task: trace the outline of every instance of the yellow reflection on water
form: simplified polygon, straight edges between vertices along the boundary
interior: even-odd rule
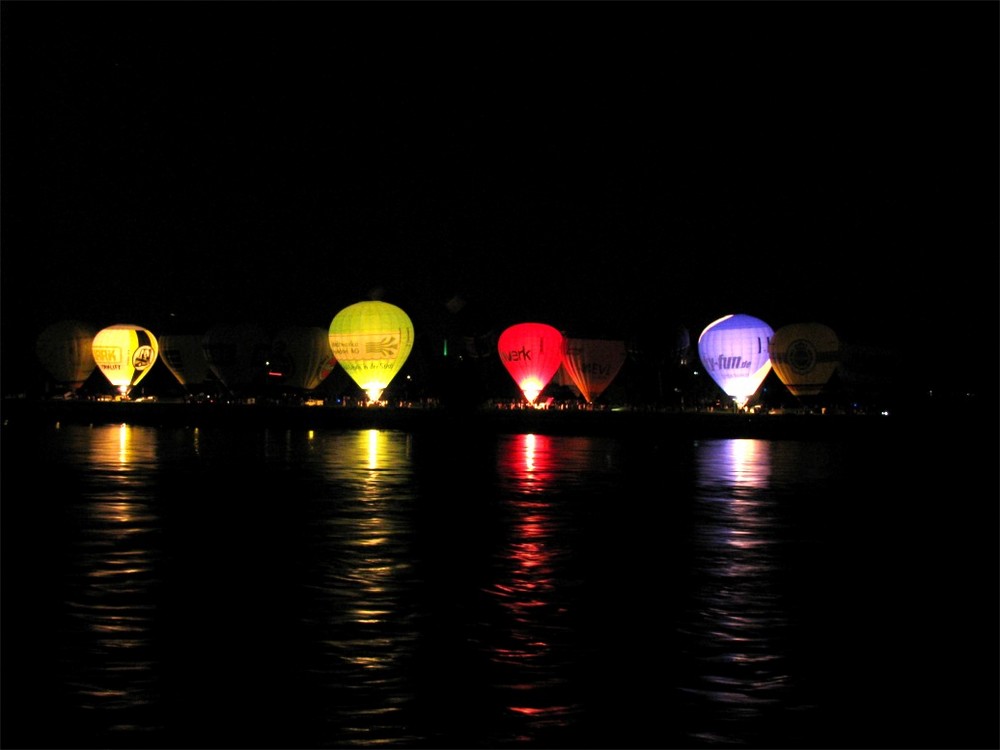
[[[378,467],[378,451],[380,431],[375,429],[371,429],[367,431],[368,441],[367,447],[368,451],[368,469],[375,471]]]
[[[156,462],[157,458],[156,434],[154,428],[123,424],[93,427],[90,431],[87,446],[87,460],[92,467],[103,470],[129,472],[145,469]]]
[[[413,496],[412,484],[411,436],[401,432],[371,429],[334,434],[323,437],[323,469],[326,480],[340,487],[320,523],[318,586],[315,596],[314,622],[322,649],[316,668],[327,677],[326,689],[332,694],[327,719],[347,744],[361,746],[396,744],[410,736],[406,716],[414,697],[406,666],[413,656],[416,639],[415,614],[411,611],[413,576],[409,513]],[[353,488],[354,492],[342,492],[343,487]]]
[[[79,641],[78,660],[68,668],[67,681],[74,690],[81,708],[108,713],[106,725],[111,733],[155,729],[159,725],[147,714],[158,699],[155,676],[159,667],[153,655],[151,632],[155,614],[158,550],[151,538],[161,522],[150,500],[157,469],[156,429],[123,425],[96,426],[83,434],[83,458],[88,468],[82,476],[82,502],[75,506],[78,532],[71,553],[73,596],[66,603],[71,619],[80,627],[69,636]]]

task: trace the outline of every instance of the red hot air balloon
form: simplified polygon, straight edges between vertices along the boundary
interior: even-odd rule
[[[498,351],[502,362],[529,404],[534,404],[539,395],[555,374],[562,363],[564,351],[564,336],[552,326],[541,323],[527,322],[510,326],[501,333],[498,339]]]

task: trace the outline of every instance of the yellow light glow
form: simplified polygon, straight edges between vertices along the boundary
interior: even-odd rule
[[[533,404],[538,397],[545,385],[536,377],[528,377],[519,382],[519,386],[528,403]]]

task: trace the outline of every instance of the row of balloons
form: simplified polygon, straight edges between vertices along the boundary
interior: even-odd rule
[[[720,388],[742,409],[757,391],[772,368],[793,395],[802,398],[818,396],[836,370],[839,360],[839,340],[832,328],[820,323],[797,323],[784,326],[775,331],[759,318],[743,314],[732,314],[714,321],[703,330],[698,341],[698,354],[703,367]],[[626,347],[623,341],[565,338],[555,327],[540,323],[521,323],[506,329],[499,338],[498,347],[501,360],[529,403],[534,403],[541,391],[560,372],[564,372],[589,404],[608,387],[626,360]]]
[[[36,340],[36,352],[41,362],[56,381],[77,391],[97,367],[124,398],[147,376],[155,362],[161,358],[180,384],[186,387],[204,383],[212,375],[234,392],[254,384],[262,362],[286,387],[311,391],[333,371],[338,362],[374,402],[406,361],[413,346],[413,326],[407,314],[397,306],[381,301],[364,301],[346,307],[334,317],[327,331],[313,326],[289,326],[271,337],[263,327],[252,324],[216,325],[203,335],[165,334],[158,338],[148,328],[132,324],[115,324],[95,332],[88,324],[75,320],[60,321],[45,328]]]
[[[407,360],[415,341],[412,321],[402,309],[385,301],[371,300],[353,304],[336,313],[327,331],[317,327],[288,327],[269,337],[264,329],[252,324],[214,326],[205,335],[166,334],[157,339],[151,331],[139,325],[116,324],[97,331],[79,321],[61,321],[46,328],[38,337],[35,351],[54,380],[78,390],[96,366],[124,398],[147,374],[160,357],[182,386],[201,384],[212,374],[232,390],[249,385],[263,359],[286,387],[314,390],[339,364],[372,401],[377,401]],[[774,331],[767,323],[750,315],[734,314],[715,320],[702,331],[698,341],[698,356],[705,370],[740,409],[755,394],[772,367],[792,394],[801,398],[818,395],[834,373],[839,360],[839,341],[831,328],[819,323],[794,323]],[[593,403],[616,378],[627,358],[625,341],[568,337],[551,325],[534,321],[511,325],[500,334],[497,344],[500,360],[530,405],[559,373],[559,383],[573,387],[587,403]]]

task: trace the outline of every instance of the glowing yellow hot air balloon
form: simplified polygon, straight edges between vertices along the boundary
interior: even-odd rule
[[[92,343],[92,352],[97,366],[123,397],[127,397],[132,388],[145,377],[157,359],[158,353],[158,342],[150,331],[138,325],[126,324],[116,324],[100,330],[95,336]]]
[[[413,347],[414,333],[410,318],[401,308],[383,301],[369,300],[353,304],[339,311],[331,322],[328,333],[331,350],[336,359],[355,382],[365,391],[370,401],[374,402],[380,399],[383,391],[403,366]]]

